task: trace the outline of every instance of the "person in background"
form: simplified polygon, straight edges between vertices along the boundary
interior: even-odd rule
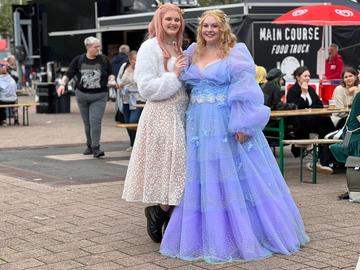
[[[124,44],[122,44],[119,48],[119,54],[118,54],[115,56],[113,58],[111,62],[112,69],[112,73],[116,75],[119,73],[119,70],[122,65],[128,61],[128,55],[130,51],[130,47],[128,45]]]
[[[263,84],[266,83],[267,72],[265,68],[262,66],[257,66],[256,64],[256,73],[255,71],[256,76],[256,80],[260,87],[262,87]]]
[[[286,74],[282,73],[281,69],[273,68],[268,73],[266,77],[267,82],[262,85],[262,90],[264,94],[264,104],[269,107],[270,107],[271,110],[275,110],[280,107],[283,108],[284,104],[281,100],[281,90],[282,84],[283,86],[285,82],[284,77]]]
[[[341,163],[345,163],[348,156],[355,156],[360,157],[360,92],[358,92],[355,97],[353,101],[353,105],[350,112],[347,120],[345,124],[345,128],[341,138],[345,140],[346,132],[351,132],[351,136],[348,145],[344,145],[344,143],[334,144],[330,146],[331,151],[337,161]]]
[[[336,108],[351,108],[353,103],[354,98],[356,94],[360,92],[359,79],[357,76],[357,72],[354,68],[350,67],[345,67],[342,73],[342,78],[341,85],[337,86],[334,91],[332,99],[336,101]],[[331,118],[337,130],[326,135],[325,138],[330,139],[341,139],[345,133],[347,127],[344,127],[347,122],[348,124],[348,116],[349,114],[345,112],[339,113],[334,113]],[[338,171],[344,168],[344,160],[341,161],[337,158],[332,155],[333,162],[334,166],[333,165],[334,172]],[[324,150],[330,152],[330,145],[324,145],[323,147],[328,149]],[[337,149],[342,149],[335,147]]]
[[[282,102],[281,99],[282,96],[281,89],[285,82],[284,78],[285,74],[279,69],[275,68],[271,68],[266,76],[267,82],[262,85],[262,89],[264,96],[264,104],[272,110],[289,110],[296,109],[296,104],[286,103]],[[272,146],[278,146],[278,140],[269,137],[276,137],[277,133],[270,131],[264,131],[264,133],[267,137],[268,143]],[[285,121],[285,138],[294,138],[293,132],[294,133],[292,124],[288,124],[287,118]],[[273,126],[277,121],[275,120],[270,120],[268,124]]]
[[[136,61],[137,51],[131,51],[128,56],[129,57],[129,61],[121,66],[117,78],[117,85],[118,93],[117,98],[122,99],[117,103],[123,105],[118,107],[120,110],[122,106],[122,112],[124,116],[125,123],[138,123],[142,110],[142,108],[133,107],[137,104],[145,104],[145,99],[142,98],[138,91],[137,85],[134,79],[134,72]],[[136,134],[136,130],[132,129],[127,129],[128,134],[130,139],[130,147],[125,150],[127,151],[131,151],[134,144]]]
[[[360,157],[360,91],[355,96],[352,107],[346,122],[342,134],[341,139],[345,140],[346,134],[349,130],[351,133],[350,139],[346,145],[343,143],[334,144],[330,145],[331,152],[335,158],[338,163],[344,165],[346,161],[349,156],[353,156]],[[342,200],[345,199],[349,199],[349,193],[347,190],[346,192],[338,196],[338,199]]]
[[[358,73],[354,68],[350,67],[345,67],[341,75],[341,85],[337,86],[334,91],[332,99],[336,101],[336,108],[351,108],[353,100],[357,93],[360,92]],[[334,113],[331,118],[336,128],[336,129],[340,129],[344,126],[348,113],[340,112],[342,113]]]
[[[8,55],[7,61],[9,65],[8,66],[8,71],[9,73],[16,82],[18,82],[19,79],[18,76],[17,66],[16,59],[14,55],[10,55],[9,57]]]
[[[127,45],[124,44],[119,47],[119,53],[118,53],[112,58],[111,62],[113,74],[116,76],[118,73],[120,68],[123,64],[128,62],[128,56],[130,49],[128,45]],[[110,87],[109,90],[109,100],[112,101],[116,101],[117,97],[117,93],[116,88]]]
[[[16,96],[17,85],[15,81],[10,75],[8,72],[8,66],[9,66],[8,62],[0,62],[0,105],[15,104],[17,101],[17,94]],[[7,118],[6,113],[7,108],[0,108],[0,126],[5,126],[7,125],[6,118]]]
[[[341,74],[344,66],[343,60],[341,56],[338,52],[338,46],[335,44],[331,44],[328,50],[329,56],[326,60],[325,65],[325,79],[328,80],[338,80],[341,78]]]
[[[100,150],[101,127],[102,121],[108,97],[108,86],[115,87],[116,84],[115,77],[112,73],[111,64],[105,55],[100,54],[100,40],[91,36],[84,39],[84,44],[86,49],[86,53],[77,56],[72,60],[66,73],[60,81],[60,85],[57,89],[58,96],[64,94],[66,84],[75,76],[77,77],[77,84],[75,93],[78,105],[83,122],[86,136],[86,143],[87,147],[83,153],[85,155],[92,155],[97,158],[104,156],[104,151]]]
[[[310,77],[310,70],[305,66],[300,66],[294,71],[293,75],[296,82],[289,90],[287,94],[287,102],[296,104],[298,109],[313,108],[323,108],[322,102],[316,93],[314,88],[309,85]],[[308,139],[310,133],[316,133],[320,139],[329,133],[335,130],[335,128],[329,116],[298,116],[289,118],[289,122],[294,126],[295,139]],[[317,170],[323,173],[332,174],[334,171],[332,167],[333,163],[332,157],[328,149],[319,144],[319,151],[320,163],[317,164]],[[296,147],[292,146],[292,152],[296,158],[300,155],[300,150]],[[311,163],[308,163],[306,167],[310,170],[312,170]]]

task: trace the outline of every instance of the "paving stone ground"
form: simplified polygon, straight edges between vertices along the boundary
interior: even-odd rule
[[[345,173],[328,176],[319,175],[318,184],[299,183],[298,160],[293,159],[287,149],[285,164],[285,178],[303,216],[306,229],[311,238],[311,242],[299,252],[290,256],[277,255],[262,261],[212,265],[201,262],[190,262],[164,257],[159,254],[159,245],[154,243],[147,237],[143,212],[144,205],[139,203],[128,203],[120,199],[123,186],[123,177],[126,171],[126,163],[117,162],[124,157],[111,157],[95,162],[91,159],[67,162],[59,160],[44,162],[44,168],[38,164],[32,168],[27,162],[32,159],[28,153],[33,151],[33,160],[45,160],[45,155],[60,156],[66,154],[76,155],[83,146],[83,133],[81,121],[76,106],[72,99],[72,113],[51,115],[31,113],[29,127],[16,126],[0,128],[0,270],[34,269],[38,270],[93,269],[110,270],[114,269],[151,270],[163,269],[194,270],[207,269],[290,270],[337,269],[354,270],[360,255],[360,205],[346,201],[339,201],[335,198],[346,189]],[[9,172],[9,168],[35,174],[40,172],[48,177],[66,178],[61,170],[65,168],[70,176],[77,171],[77,167],[85,170],[89,164],[96,170],[103,171],[90,184],[85,181],[86,175],[78,174],[79,182],[68,183],[64,185],[53,185],[49,182],[33,181],[23,175]],[[113,103],[109,103],[104,119],[102,145],[112,151],[124,151],[128,143],[125,130],[115,128],[113,108]],[[118,171],[118,180],[106,174],[105,166],[114,176]],[[15,153],[14,158],[6,157],[11,151]],[[310,175],[305,171],[305,178],[310,180]],[[32,97],[20,97],[27,101]],[[95,175],[90,170],[89,177]]]

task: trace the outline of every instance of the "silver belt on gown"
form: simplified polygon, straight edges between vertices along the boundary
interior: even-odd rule
[[[227,95],[223,94],[203,94],[199,95],[191,95],[190,102],[193,103],[216,103],[218,102],[223,103],[226,101]]]

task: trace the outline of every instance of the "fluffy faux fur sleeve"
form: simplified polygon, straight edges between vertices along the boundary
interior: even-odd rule
[[[155,37],[144,42],[139,49],[134,73],[134,77],[138,87],[140,95],[146,99],[152,101],[164,100],[174,95],[183,86],[174,72],[165,72],[163,65],[163,54]]]

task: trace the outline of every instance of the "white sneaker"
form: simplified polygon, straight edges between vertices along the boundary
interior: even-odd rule
[[[131,147],[129,147],[124,151],[128,152],[131,152],[133,148],[134,147],[129,146]]]
[[[313,150],[313,144],[309,144],[308,146],[307,144],[306,150],[309,151],[309,152]]]
[[[312,163],[311,162],[307,162],[305,165],[305,166],[308,170],[312,172],[313,168],[312,170]]]
[[[331,167],[327,166],[324,166],[319,163],[318,162],[316,166],[317,168],[317,172],[326,174],[330,174],[329,175],[334,173],[334,171]]]
[[[317,161],[316,168],[316,169],[318,173],[328,174],[330,174],[328,175],[333,174],[334,170],[330,167],[328,166],[324,166],[322,165],[318,162]],[[310,162],[307,162],[305,165],[305,166],[309,171],[313,171],[313,167],[311,166],[314,165]]]

